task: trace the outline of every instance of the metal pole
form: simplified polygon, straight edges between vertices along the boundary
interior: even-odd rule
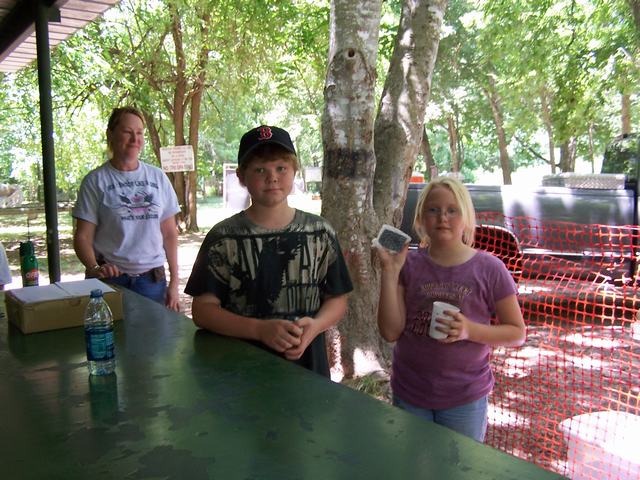
[[[57,198],[55,174],[55,167],[52,110],[51,85],[51,70],[48,29],[48,23],[50,10],[41,0],[37,0],[36,24],[36,31],[38,78],[40,98],[40,114],[42,143],[44,191],[48,264],[50,283],[60,281],[60,263],[57,210]]]

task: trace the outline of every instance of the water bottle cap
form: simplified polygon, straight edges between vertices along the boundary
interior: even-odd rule
[[[103,293],[101,289],[95,289],[90,292],[90,298],[95,298],[102,297],[103,295]]]

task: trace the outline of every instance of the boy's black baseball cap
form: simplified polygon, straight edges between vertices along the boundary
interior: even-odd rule
[[[262,125],[246,132],[241,139],[238,154],[238,166],[242,165],[256,148],[262,145],[269,144],[276,144],[297,155],[292,141],[287,131],[278,127],[272,126]]]

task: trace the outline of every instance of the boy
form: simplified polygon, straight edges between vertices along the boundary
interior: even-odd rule
[[[199,327],[221,334],[248,340],[329,378],[329,371],[324,332],[342,318],[347,309],[347,295],[353,288],[334,230],[323,218],[289,207],[287,198],[292,189],[298,163],[295,149],[288,133],[280,128],[263,125],[247,132],[241,139],[238,155],[237,177],[251,195],[251,205],[245,210],[215,225],[204,240],[184,292],[194,297],[192,307],[193,322]]]

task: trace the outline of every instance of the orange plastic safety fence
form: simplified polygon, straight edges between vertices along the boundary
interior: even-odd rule
[[[487,444],[575,479],[640,479],[640,322],[637,318],[640,305],[640,228],[632,226],[583,225],[567,222],[542,221],[531,217],[510,217],[497,213],[481,213],[477,218],[476,248],[487,250],[502,259],[513,274],[519,288],[519,298],[528,330],[526,344],[520,348],[495,348],[492,359],[496,382],[491,398]]]

